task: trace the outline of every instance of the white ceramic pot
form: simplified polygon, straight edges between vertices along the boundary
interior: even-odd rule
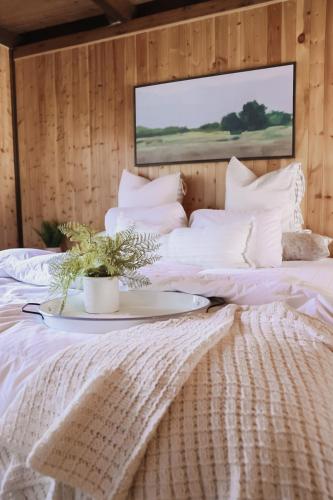
[[[61,253],[62,251],[61,247],[47,247],[46,250],[49,251],[56,253]]]
[[[86,312],[96,314],[107,314],[115,312],[119,310],[119,281],[117,278],[99,277],[83,277],[83,289],[84,305]]]

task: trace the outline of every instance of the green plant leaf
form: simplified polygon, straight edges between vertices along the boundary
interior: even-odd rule
[[[62,294],[63,300],[61,308],[62,313],[65,304],[70,286],[79,276],[100,277],[116,277],[121,278],[132,288],[139,288],[150,285],[149,279],[138,272],[140,268],[154,263],[160,258],[157,254],[160,245],[157,241],[157,236],[152,234],[138,234],[133,227],[117,233],[113,237],[105,236],[98,236],[97,232],[86,225],[75,222],[59,225],[59,230],[75,245],[60,258],[55,260],[51,267],[52,280],[51,291]]]
[[[55,219],[51,221],[42,221],[40,230],[35,228],[34,230],[42,240],[44,242],[45,246],[50,248],[59,247],[62,243],[64,239],[64,235],[60,229],[59,224]]]

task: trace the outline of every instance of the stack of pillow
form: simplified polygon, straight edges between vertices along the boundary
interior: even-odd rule
[[[181,204],[183,200],[183,182],[179,173],[163,176],[151,181],[140,176],[135,175],[124,169],[120,182],[118,194],[118,207],[109,209],[105,217],[105,228],[107,233],[111,235],[132,225],[135,225],[137,231],[154,233],[162,235],[169,233],[174,229],[188,226],[188,222],[186,214]]]
[[[305,181],[300,163],[293,163],[286,167],[258,177],[236,158],[232,158],[227,168],[225,210],[202,209],[194,211],[190,217],[189,224],[184,210],[181,204],[184,190],[180,174],[166,175],[150,181],[124,170],[121,179],[118,196],[118,207],[108,210],[105,219],[106,232],[110,235],[134,225],[137,231],[153,233],[160,235],[160,255],[167,260],[211,268],[275,267],[280,266],[283,260],[314,260],[329,256],[327,239],[302,230],[303,219],[301,209],[301,204],[305,189]]]

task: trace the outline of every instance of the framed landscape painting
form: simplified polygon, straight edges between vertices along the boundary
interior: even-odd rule
[[[243,159],[286,158],[294,156],[295,77],[295,63],[213,75],[140,86],[135,87],[135,162],[137,166],[176,163],[187,163],[226,160],[233,156]]]

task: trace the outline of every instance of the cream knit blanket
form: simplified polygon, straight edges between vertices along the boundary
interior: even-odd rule
[[[179,499],[227,498],[258,499],[333,498],[333,375],[332,334],[328,327],[316,320],[310,319],[280,304],[240,309],[230,305],[215,314],[136,327],[128,331],[106,335],[95,341],[68,348],[43,365],[27,384],[8,410],[0,426],[0,465],[3,469],[0,499],[92,498]]]

